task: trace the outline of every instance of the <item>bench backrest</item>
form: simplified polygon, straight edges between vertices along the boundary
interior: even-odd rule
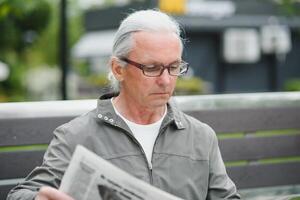
[[[256,108],[220,109],[189,111],[187,113],[208,124],[216,131],[219,137],[219,143],[223,158],[227,166],[227,170],[229,175],[234,181],[239,188],[248,188],[283,185],[300,184],[300,107],[291,107]],[[16,183],[20,178],[24,178],[35,166],[41,164],[43,155],[48,144],[52,137],[52,133],[55,128],[76,116],[50,116],[36,118],[30,117],[18,118],[0,119],[0,174],[0,199],[5,199],[7,193]],[[271,132],[256,132],[259,131],[268,131],[270,130],[276,130]]]
[[[275,108],[257,108],[241,109],[219,110],[207,110],[188,112],[192,115],[202,121],[211,125],[218,134],[219,138],[219,145],[224,160],[227,165],[227,172],[237,185],[239,189],[272,186],[300,184],[300,107],[277,107]]]
[[[56,117],[33,118],[0,119],[0,147],[2,147],[2,151],[0,153],[0,199],[5,199],[8,191],[20,181],[20,179],[26,177],[33,168],[41,164],[44,152],[46,148],[53,136],[53,130],[60,125],[74,118],[74,116],[66,117]]]

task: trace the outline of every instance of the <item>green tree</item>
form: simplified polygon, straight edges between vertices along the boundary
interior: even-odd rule
[[[288,16],[295,16],[300,15],[300,1],[298,0],[270,0],[270,1],[279,5],[279,9],[280,13],[285,15]]]
[[[60,0],[0,0],[0,61],[4,62],[8,64],[11,72],[8,80],[4,82],[0,82],[0,101],[18,101],[31,100],[31,99],[26,90],[27,85],[24,85],[24,76],[31,68],[42,67],[58,67],[59,45],[59,25],[60,15],[59,11],[60,7]],[[83,31],[82,20],[82,13],[77,3],[77,0],[68,0],[68,11],[69,47],[71,47],[79,38]]]
[[[49,3],[44,0],[28,0],[25,2],[22,0],[0,0],[0,60],[8,64],[10,68],[10,74],[9,79],[0,84],[0,92],[2,97],[7,96],[11,98],[4,100],[22,100],[24,95],[24,88],[22,82],[22,77],[26,68],[26,50],[37,41],[43,30],[46,28],[49,21],[51,12]]]
[[[50,18],[50,7],[48,2],[44,0],[38,0],[40,1],[32,0],[28,0],[25,2],[21,0],[1,0],[0,5],[0,30],[1,34],[0,41],[0,51],[15,50],[19,55],[29,45],[33,43],[37,38],[40,33],[46,28]]]

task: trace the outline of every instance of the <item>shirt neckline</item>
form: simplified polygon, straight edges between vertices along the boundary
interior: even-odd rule
[[[112,106],[116,114],[120,116],[126,123],[129,123],[136,126],[148,127],[149,126],[154,126],[158,124],[161,124],[163,120],[167,113],[167,106],[165,106],[165,110],[164,113],[160,119],[150,124],[139,124],[132,121],[128,119],[119,112],[115,106],[113,102],[113,99],[115,98],[111,98],[111,100]]]

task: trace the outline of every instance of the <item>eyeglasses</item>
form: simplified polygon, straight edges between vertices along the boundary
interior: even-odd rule
[[[133,66],[137,67],[138,68],[142,71],[145,76],[152,77],[157,77],[161,75],[165,69],[167,69],[169,74],[170,75],[175,76],[179,76],[183,75],[187,72],[189,67],[188,63],[184,62],[185,61],[177,62],[179,61],[170,64],[166,66],[162,65],[152,64],[146,65],[138,63],[134,61],[124,58],[120,59],[122,60]]]

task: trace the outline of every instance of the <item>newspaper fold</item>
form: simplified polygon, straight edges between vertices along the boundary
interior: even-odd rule
[[[161,190],[141,180],[136,178],[120,169],[79,144],[74,153],[68,168],[62,180],[60,190],[68,194],[76,200],[159,200],[182,200],[182,199]]]

